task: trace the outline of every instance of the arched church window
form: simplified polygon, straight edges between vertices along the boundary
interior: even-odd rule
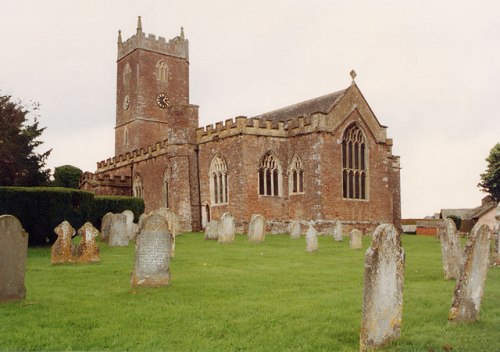
[[[224,159],[220,154],[216,154],[213,158],[211,164],[209,172],[210,193],[211,197],[211,204],[228,204],[228,184],[227,169],[227,165]]]
[[[123,70],[123,83],[125,87],[127,87],[130,81],[131,72],[131,68],[129,63],[127,62]]]
[[[167,81],[168,77],[168,69],[167,64],[165,61],[161,60],[156,65],[156,76],[157,80],[163,81]]]
[[[275,154],[269,151],[264,156],[261,161],[259,169],[259,194],[267,196],[280,196],[282,193],[281,187],[282,179],[282,172],[281,165]]]
[[[363,132],[357,123],[353,123],[347,127],[344,133],[342,141],[342,190],[344,198],[353,199],[367,199],[366,181],[367,171],[367,152],[366,141]]]
[[[298,194],[304,192],[304,173],[301,159],[296,153],[292,159],[290,163],[288,172],[289,182],[289,194]]]
[[[133,187],[133,195],[136,197],[143,198],[143,194],[144,190],[143,183],[141,178],[138,174],[134,180]]]
[[[128,130],[126,127],[124,130],[123,142],[124,146],[127,146],[128,144]]]

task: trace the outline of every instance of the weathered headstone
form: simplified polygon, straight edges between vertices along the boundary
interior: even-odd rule
[[[15,217],[11,215],[0,215],[0,302],[14,301],[24,299],[26,294],[25,281],[26,262],[28,246],[28,235],[24,230],[19,220]]]
[[[167,222],[169,230],[173,237],[173,240],[171,248],[171,256],[174,257],[175,255],[176,241],[176,237],[181,234],[180,233],[180,226],[179,217],[171,210],[167,208],[163,207],[162,207],[157,210],[151,213],[156,213],[162,215]]]
[[[301,233],[301,226],[299,221],[292,221],[292,223],[290,225],[290,238],[293,239],[300,239]]]
[[[339,242],[343,240],[343,234],[342,223],[338,220],[336,220],[334,224],[333,234],[334,240]]]
[[[170,281],[170,257],[172,241],[173,237],[168,229],[168,225],[164,217],[158,214],[153,214],[146,219],[140,234],[136,237],[135,260],[135,267],[131,277],[131,287],[159,287],[168,285]]]
[[[80,242],[76,250],[77,258],[75,259],[79,262],[99,262],[100,260],[99,249],[95,240],[99,233],[97,229],[89,222],[87,222],[78,230],[78,234],[82,237]]]
[[[51,262],[53,265],[56,264],[71,263],[75,261],[74,252],[74,247],[72,243],[72,238],[75,234],[75,230],[68,221],[64,221],[57,226],[54,230],[58,237],[51,249]]]
[[[317,232],[313,225],[311,224],[310,223],[307,231],[306,234],[306,252],[310,253],[315,252],[318,250],[318,239]]]
[[[100,238],[101,242],[107,242],[109,241],[109,237],[111,221],[113,214],[114,213],[108,212],[103,217],[101,221],[101,230],[100,232],[101,236]]]
[[[235,222],[233,216],[229,213],[227,212],[222,215],[220,222],[218,241],[220,243],[228,243],[233,242],[235,234]]]
[[[444,275],[445,279],[456,279],[459,277],[463,258],[462,252],[460,244],[460,239],[454,222],[451,218],[446,218],[443,227],[439,229],[439,236],[441,244],[442,262]]]
[[[349,240],[350,248],[353,249],[361,249],[362,247],[362,233],[361,231],[357,229],[353,229],[349,234],[349,236],[350,242]]]
[[[127,232],[126,215],[119,213],[121,214],[113,214],[111,218],[109,238],[108,242],[110,247],[119,246],[128,246],[129,242],[128,234]]]
[[[248,240],[252,242],[260,242],[264,241],[265,237],[265,233],[266,221],[264,217],[260,214],[253,214],[250,221],[249,225],[248,236]]]
[[[208,222],[205,227],[205,232],[204,239],[207,240],[218,240],[219,230],[219,225],[218,221],[213,220],[209,222]]]
[[[126,217],[126,230],[129,241],[133,241],[135,237],[134,228],[133,226],[134,222],[133,223],[134,217],[134,213],[130,210],[125,210],[121,213],[124,214]]]
[[[476,224],[472,230],[465,248],[465,258],[460,275],[456,283],[452,305],[448,318],[450,321],[465,322],[472,322],[477,320],[479,313],[488,267],[491,234],[488,226],[484,224],[482,225]]]
[[[365,257],[365,265],[363,299],[362,316],[360,339],[360,351],[368,351],[384,345],[394,339],[399,338],[401,330],[402,318],[404,270],[404,251],[401,246],[400,236],[392,224],[381,224],[376,229],[373,235],[371,246],[367,249]]]
[[[495,219],[496,219],[496,223],[494,227],[493,242],[494,240],[493,246],[492,265],[496,266],[500,266],[500,203],[497,205]]]

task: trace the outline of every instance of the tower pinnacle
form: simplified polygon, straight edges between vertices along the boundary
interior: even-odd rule
[[[138,16],[137,29],[137,33],[143,32],[142,31],[142,25],[141,16]]]
[[[121,30],[118,30],[118,44],[122,44],[122,41]]]
[[[185,38],[184,33],[184,29],[185,28],[181,27],[181,32],[180,36],[183,40]]]

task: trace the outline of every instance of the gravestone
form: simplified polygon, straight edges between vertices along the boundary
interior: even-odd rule
[[[137,233],[139,234],[142,229],[143,225],[145,221],[149,215],[148,215],[144,213],[140,215],[138,222],[138,226]]]
[[[318,251],[318,237],[317,232],[313,225],[311,224],[310,223],[307,231],[306,234],[306,252],[311,253]]]
[[[207,240],[218,240],[219,229],[219,225],[218,221],[213,220],[209,222],[208,222],[205,227],[205,232],[204,239]]]
[[[106,244],[109,240],[109,237],[111,221],[113,213],[109,212],[103,216],[103,217],[101,221],[101,230],[100,232],[101,236],[100,238],[101,242],[106,242]]]
[[[459,277],[462,264],[463,257],[460,243],[460,239],[454,222],[451,218],[446,218],[443,227],[439,229],[439,236],[441,244],[441,248],[443,271],[445,279],[456,279]]]
[[[70,263],[75,262],[74,251],[74,247],[72,243],[72,238],[75,234],[75,230],[68,221],[64,221],[57,226],[54,230],[58,237],[51,249],[51,264],[59,264]]]
[[[121,214],[113,214],[111,218],[109,238],[108,242],[110,247],[121,246],[128,246],[129,240],[127,230],[127,222],[126,224],[127,219],[126,215],[119,213]]]
[[[500,203],[497,205],[495,219],[496,219],[496,223],[494,227],[493,240],[494,241],[493,246],[492,265],[496,266],[500,266]]]
[[[132,211],[130,210],[125,210],[121,213],[124,214],[126,217],[126,230],[129,241],[133,241],[135,237],[134,228],[133,223],[134,225],[133,219],[134,221],[134,215]]]
[[[28,246],[28,235],[24,230],[19,220],[15,217],[11,215],[0,215],[0,302],[14,301],[24,299],[26,294],[25,281],[26,262]]]
[[[76,249],[77,259],[75,259],[79,262],[99,262],[100,258],[99,249],[95,240],[99,233],[97,229],[89,222],[87,222],[78,230],[78,234],[82,237],[80,242]]]
[[[481,301],[482,297],[489,264],[490,239],[491,239],[489,226],[476,224],[472,230],[465,248],[465,258],[460,275],[456,283],[452,305],[448,318],[450,321],[465,322],[472,322],[477,320],[479,314]]]
[[[159,214],[153,214],[146,219],[140,234],[136,237],[135,258],[135,266],[131,278],[131,287],[159,287],[168,285],[170,281],[170,257],[172,241],[173,237],[168,229],[168,225],[164,217]]]
[[[252,242],[260,242],[264,241],[265,237],[265,233],[266,221],[264,217],[262,215],[258,214],[253,214],[250,221],[249,225],[248,236],[248,240]]]
[[[167,223],[169,230],[173,237],[171,255],[173,257],[175,256],[176,238],[180,233],[180,226],[179,217],[171,210],[167,208],[163,207],[162,207],[150,214],[155,213],[162,215],[167,222]]]
[[[229,243],[233,242],[235,234],[235,222],[233,217],[230,213],[226,212],[222,216],[220,220],[219,234],[218,239],[218,243]]]
[[[336,220],[334,224],[333,234],[334,240],[339,242],[343,240],[343,234],[342,223],[338,220]]]
[[[392,224],[380,224],[373,233],[371,246],[367,249],[365,257],[365,265],[363,299],[362,316],[360,339],[360,351],[368,351],[382,346],[394,339],[399,338],[401,332],[403,297],[404,265],[404,251],[401,246],[400,236]]]
[[[353,229],[349,234],[349,236],[350,242],[349,240],[350,248],[353,249],[361,249],[362,247],[362,233],[361,231],[357,229]]]
[[[300,222],[296,221],[292,221],[292,222],[290,225],[290,238],[293,239],[300,239],[301,233],[301,227]]]

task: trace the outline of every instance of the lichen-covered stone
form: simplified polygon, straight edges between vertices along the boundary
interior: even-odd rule
[[[465,322],[471,322],[476,321],[479,315],[481,302],[482,297],[489,264],[489,257],[491,233],[489,227],[484,224],[482,225],[476,224],[472,230],[465,248],[465,260],[459,277],[456,284],[452,305],[448,318],[450,321]]]
[[[350,248],[353,249],[361,249],[362,247],[362,233],[361,231],[357,229],[353,229],[349,234],[349,236],[350,242],[349,240]]]
[[[306,252],[311,253],[318,251],[318,237],[317,232],[313,225],[309,223],[308,229],[306,233]]]
[[[404,268],[404,251],[401,246],[400,236],[392,224],[381,224],[375,229],[371,245],[367,250],[365,257],[365,266],[363,300],[360,340],[360,351],[368,351],[382,346],[400,336],[402,320],[403,294]]]
[[[290,238],[293,239],[299,239],[301,235],[301,226],[299,221],[292,221],[290,225]]]
[[[220,243],[228,243],[233,242],[235,234],[235,221],[232,215],[231,214],[226,212],[222,216],[220,220],[220,223],[218,241]]]
[[[75,250],[72,242],[72,238],[75,234],[75,230],[68,221],[64,221],[56,227],[54,231],[58,237],[51,249],[51,261],[52,265],[57,264],[72,263],[76,261],[74,255]]]
[[[119,213],[121,214],[113,214],[111,217],[109,239],[109,247],[120,246],[128,246],[129,242],[129,238],[127,230],[127,219],[126,215]]]
[[[82,237],[80,242],[76,249],[77,259],[76,257],[77,262],[85,263],[88,262],[100,262],[100,254],[99,249],[95,240],[99,233],[97,229],[89,222],[87,222],[78,230],[78,234]]]
[[[219,225],[218,221],[214,220],[212,220],[206,224],[205,231],[204,239],[207,240],[218,240],[219,232]]]
[[[146,219],[140,234],[136,237],[135,258],[135,263],[134,270],[131,276],[131,287],[159,287],[168,285],[170,281],[170,270],[171,248],[173,237],[168,229],[168,224],[164,217],[158,214],[153,214]]]
[[[19,220],[15,217],[11,215],[0,215],[0,302],[14,301],[24,299],[26,294],[25,281],[26,262],[28,246],[28,235],[24,230]]]
[[[125,210],[121,213],[124,214],[126,217],[126,226],[127,236],[129,240],[129,241],[133,241],[135,238],[134,225],[133,227],[134,221],[133,223],[134,217],[134,215],[132,211],[130,210]]]
[[[442,262],[444,275],[445,279],[456,279],[459,277],[462,264],[463,256],[460,244],[460,239],[454,221],[448,217],[444,222],[444,226],[439,231],[439,236],[441,244]]]
[[[264,217],[260,214],[253,214],[250,221],[249,225],[248,236],[248,240],[252,242],[263,242],[265,238],[265,233],[266,221]]]
[[[339,242],[343,240],[343,234],[342,223],[338,220],[336,220],[334,226],[333,230],[333,234],[334,240]]]
[[[113,213],[112,212],[108,212],[102,217],[101,224],[100,238],[101,242],[106,242],[106,244],[109,240],[110,227]]]

